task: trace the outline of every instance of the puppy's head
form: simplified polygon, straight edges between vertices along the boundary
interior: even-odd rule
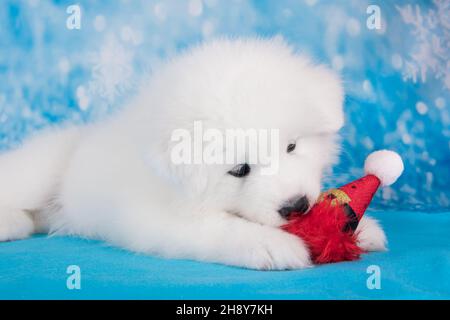
[[[153,125],[170,141],[168,150],[170,174],[179,185],[182,194],[189,194],[187,202],[200,210],[215,212],[225,211],[259,223],[275,226],[283,224],[290,212],[306,212],[319,195],[323,173],[334,161],[338,152],[337,134],[343,123],[343,92],[339,78],[325,66],[315,65],[282,42],[274,40],[219,40],[198,47],[173,60],[155,74],[149,91],[158,108]],[[244,139],[244,147],[236,141]],[[190,135],[190,145],[185,141]],[[184,151],[179,147],[184,142]]]

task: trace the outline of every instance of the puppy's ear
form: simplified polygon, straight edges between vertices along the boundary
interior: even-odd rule
[[[208,168],[202,162],[196,163],[194,160],[193,149],[190,141],[191,133],[187,130],[177,133],[177,137],[172,136],[167,143],[155,146],[146,152],[145,160],[151,170],[161,178],[175,186],[175,190],[179,190],[187,195],[190,194],[194,195],[204,192],[208,186],[209,176]]]
[[[321,124],[324,132],[338,132],[343,126],[345,121],[344,114],[344,102],[345,96],[343,82],[339,74],[325,66],[321,65],[316,67],[318,80],[317,88],[319,89],[318,95],[314,102],[318,103],[317,107],[321,112]]]
[[[209,176],[207,168],[202,164],[172,164],[171,171],[173,181],[185,192],[193,196],[201,194],[205,192],[208,186]]]

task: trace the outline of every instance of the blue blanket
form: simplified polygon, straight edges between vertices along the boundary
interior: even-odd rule
[[[182,260],[170,260],[132,253],[109,246],[101,242],[70,237],[48,237],[41,235],[22,241],[0,243],[0,298],[5,299],[98,299],[308,299],[450,299],[450,212],[431,214],[419,212],[392,212],[371,212],[384,226],[390,242],[388,252],[366,254],[358,261],[318,266],[306,270],[269,272],[248,270],[213,264]],[[67,268],[72,265],[79,266],[81,289],[68,290],[67,279],[76,273]],[[369,289],[376,281],[370,267],[375,266],[380,272],[379,282],[380,288]]]

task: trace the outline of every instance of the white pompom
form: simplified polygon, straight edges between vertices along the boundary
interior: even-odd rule
[[[394,183],[402,173],[404,169],[403,161],[399,155],[395,152],[388,150],[380,150],[372,153],[366,158],[364,166],[364,170],[366,174],[370,174],[374,175],[379,178],[382,186],[388,186]]]

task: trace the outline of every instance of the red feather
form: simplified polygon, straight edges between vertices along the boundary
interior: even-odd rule
[[[363,251],[357,244],[357,235],[353,232],[349,231],[347,232],[343,231],[348,220],[348,218],[341,205],[332,205],[330,200],[326,199],[316,204],[307,214],[293,217],[286,226],[282,226],[285,230],[300,237],[305,241],[309,248],[313,261],[317,264],[345,261],[349,261],[358,259]]]

